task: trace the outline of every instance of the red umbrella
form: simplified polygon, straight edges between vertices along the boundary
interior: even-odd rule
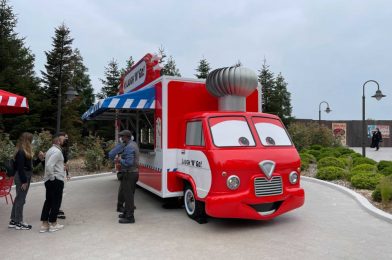
[[[26,97],[20,96],[0,89],[0,114],[20,114],[25,113],[29,111],[29,108],[28,103]]]

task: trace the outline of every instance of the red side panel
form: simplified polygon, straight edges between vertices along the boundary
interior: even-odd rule
[[[178,174],[175,172],[169,172],[167,176],[168,180],[167,183],[168,187],[168,191],[173,192],[183,191],[184,187],[183,182],[184,182],[182,178],[178,177]]]
[[[179,147],[179,143],[185,139],[180,135],[183,124],[183,118],[185,114],[193,112],[212,111],[218,111],[218,99],[209,94],[206,89],[204,83],[198,83],[184,82],[172,81],[168,83],[168,148],[175,148]]]
[[[246,111],[249,112],[258,112],[258,97],[259,99],[257,88],[252,94],[247,97],[246,102]]]
[[[152,169],[141,166],[139,166],[139,181],[153,188],[158,191],[162,191],[162,174],[160,171],[156,171]]]

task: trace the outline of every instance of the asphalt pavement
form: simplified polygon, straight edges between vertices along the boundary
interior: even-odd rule
[[[0,259],[128,259],[294,259],[391,259],[392,248],[389,244],[392,232],[392,225],[371,215],[360,207],[352,198],[327,186],[302,180],[302,185],[306,192],[306,201],[303,207],[269,221],[259,221],[220,219],[210,218],[207,224],[200,225],[187,217],[184,209],[164,209],[162,200],[156,196],[139,188],[136,192],[136,224],[118,225],[118,214],[115,210],[118,182],[113,174],[104,176],[72,181],[67,184],[63,207],[68,218],[58,221],[65,225],[65,229],[52,233],[39,234],[41,208],[44,200],[44,184],[33,185],[29,192],[25,208],[25,220],[34,226],[30,231],[20,231],[7,228],[11,206],[6,204],[4,199],[0,198],[0,242],[1,248]]]
[[[377,152],[374,148],[366,147],[365,149],[366,153],[366,157],[370,158],[376,161],[385,160],[387,160],[392,161],[392,147],[380,147],[378,151]],[[360,147],[349,147],[352,149],[356,152],[362,154],[362,148]]]

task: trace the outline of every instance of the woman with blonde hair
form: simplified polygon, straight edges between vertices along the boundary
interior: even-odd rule
[[[23,209],[26,199],[27,194],[29,189],[31,178],[33,170],[33,164],[38,164],[44,157],[42,152],[39,153],[39,159],[33,161],[33,153],[32,148],[33,134],[28,132],[24,132],[19,138],[17,142],[16,147],[14,154],[15,166],[16,173],[14,179],[16,191],[16,195],[12,209],[10,220],[8,227],[10,228],[14,228],[18,230],[29,230],[33,227],[24,222],[23,221]]]

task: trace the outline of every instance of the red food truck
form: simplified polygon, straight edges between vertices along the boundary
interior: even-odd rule
[[[87,111],[82,118],[86,120],[92,119],[103,120],[119,120],[135,132],[135,139],[141,148],[138,185],[163,198],[182,197],[187,216],[197,220],[207,215],[213,217],[267,220],[304,205],[304,191],[300,185],[300,158],[282,122],[277,116],[259,112],[261,107],[261,92],[255,72],[243,67],[230,67],[212,71],[206,80],[191,79],[159,75],[159,58],[148,53],[143,59],[133,66],[121,80],[120,90],[123,94],[101,100]]]

